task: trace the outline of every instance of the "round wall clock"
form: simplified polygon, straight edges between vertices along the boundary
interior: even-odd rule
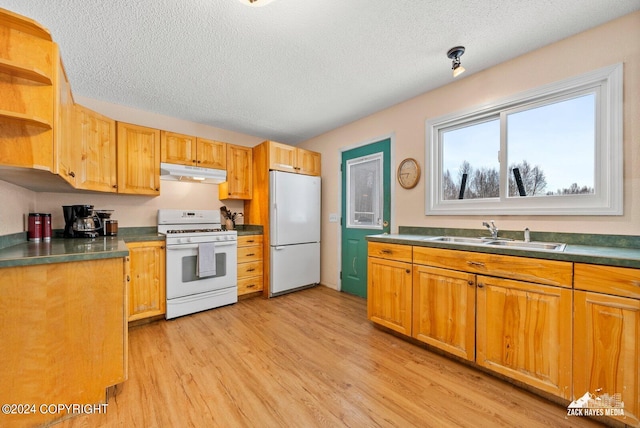
[[[411,158],[407,158],[402,161],[398,167],[397,174],[397,179],[399,183],[402,187],[406,189],[410,189],[416,186],[420,178],[421,172],[420,167],[415,159]]]

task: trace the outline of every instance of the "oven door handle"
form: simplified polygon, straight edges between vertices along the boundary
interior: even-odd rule
[[[200,246],[197,244],[190,244],[182,245],[184,244],[180,244],[176,245],[167,245],[166,248],[168,250],[175,250],[192,249],[196,249]],[[228,246],[232,246],[237,245],[236,241],[229,241],[227,242],[216,242],[215,245],[216,249],[217,247]]]

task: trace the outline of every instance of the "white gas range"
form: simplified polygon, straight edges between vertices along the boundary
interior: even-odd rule
[[[158,211],[158,232],[166,235],[166,319],[173,318],[238,302],[237,301],[237,231],[222,231],[220,212],[212,210],[171,210],[163,209]]]

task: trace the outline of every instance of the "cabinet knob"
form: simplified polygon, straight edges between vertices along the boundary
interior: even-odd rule
[[[478,288],[483,288],[484,286],[484,284],[483,283],[479,283],[477,284]]]
[[[468,280],[468,285],[471,286],[475,285],[474,284],[474,282],[470,280],[469,282]]]
[[[255,270],[255,268],[250,268],[245,271],[250,272],[256,271]]]
[[[126,280],[128,282],[130,282],[130,277],[131,276],[127,275]]]
[[[75,174],[72,170],[71,172],[70,170],[69,175],[70,176],[73,178],[75,178]]]
[[[411,270],[410,269],[406,269],[406,273],[411,273]]]
[[[245,287],[250,288],[256,287],[255,286],[255,284],[250,284]]]
[[[117,188],[117,184],[115,184],[112,186],[115,190]]]

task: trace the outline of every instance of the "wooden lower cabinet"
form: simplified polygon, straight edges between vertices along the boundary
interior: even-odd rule
[[[238,264],[237,268],[238,286],[238,296],[251,293],[258,292],[263,290],[263,235],[247,235],[238,237]]]
[[[573,398],[579,398],[587,392],[599,396],[620,394],[620,398],[624,403],[624,417],[616,417],[619,421],[632,426],[640,426],[640,271],[634,269],[581,264],[575,263],[575,274],[574,311],[574,359]]]
[[[477,276],[477,289],[476,363],[487,368],[563,398],[570,399],[571,395],[572,363],[572,292],[570,288],[548,286],[518,281],[482,276]]]
[[[105,259],[1,268],[0,273],[0,332],[2,351],[0,355],[0,403],[34,404],[36,405],[65,403],[93,404],[105,403],[107,387],[126,381],[128,344],[126,316],[126,263],[124,258]],[[37,406],[34,413],[0,415],[1,426],[47,426],[57,419],[67,416],[67,412],[42,412]]]
[[[147,242],[131,242],[127,244],[130,254],[130,274],[128,312],[128,320],[133,321],[165,314],[166,310],[165,267],[165,243],[161,241],[149,241]]]
[[[368,256],[367,289],[368,319],[376,323],[411,337],[412,317],[412,264],[404,262]]]
[[[473,361],[475,357],[475,310],[476,288],[475,275],[469,273],[417,265],[413,265],[413,337],[423,342],[441,349],[459,357]]]

